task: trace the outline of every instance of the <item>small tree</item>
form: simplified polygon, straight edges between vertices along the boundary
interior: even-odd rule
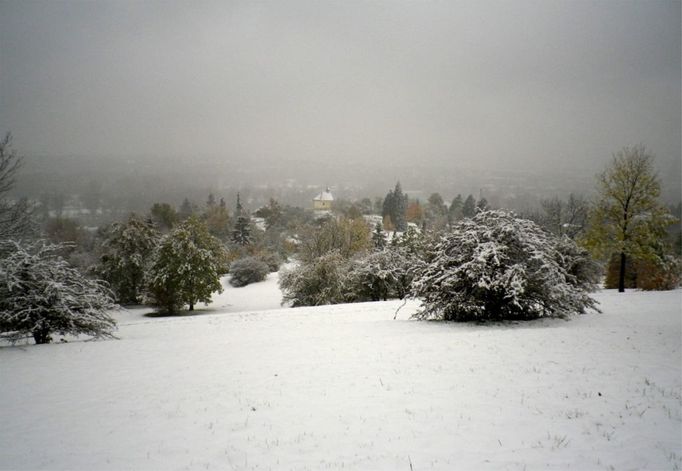
[[[252,241],[250,222],[250,218],[241,205],[239,192],[237,195],[237,201],[235,213],[235,223],[232,235],[232,241],[236,244],[242,246],[249,245]]]
[[[589,279],[581,275],[580,266],[570,258],[581,253],[578,248],[558,248],[559,241],[531,221],[516,218],[513,214],[503,211],[485,211],[459,223],[432,248],[432,260],[412,286],[412,295],[423,300],[423,309],[416,317],[463,321],[476,320],[531,319],[541,317],[562,317],[594,307],[596,303],[587,294],[592,285]],[[560,244],[574,244],[566,238]]]
[[[377,222],[374,230],[372,234],[372,241],[376,249],[380,250],[386,247],[387,243],[386,236],[383,229],[381,222]]]
[[[342,257],[338,251],[334,250],[325,254],[320,257],[289,270],[281,270],[279,285],[283,293],[283,303],[291,303],[292,307],[305,306],[312,306],[341,303],[345,302],[345,284],[348,271],[348,262]]]
[[[87,279],[57,254],[65,249],[63,244],[53,245],[40,241],[27,246],[11,241],[5,241],[1,250],[6,256],[0,259],[0,335],[13,342],[31,334],[37,344],[50,343],[53,333],[78,335],[83,334],[98,338],[112,338],[116,323],[107,312],[116,307],[110,292],[103,281]]]
[[[249,284],[264,281],[270,270],[267,264],[255,257],[246,257],[235,261],[230,266],[230,284],[235,287],[242,287]]]
[[[301,242],[299,250],[302,260],[308,262],[332,251],[337,250],[341,256],[347,259],[360,252],[368,249],[373,245],[370,236],[370,230],[363,218],[351,220],[343,217],[338,219],[331,217],[325,219],[319,227],[308,227],[303,230],[300,236]]]
[[[127,221],[123,223],[118,222],[111,225],[108,231],[108,236],[103,244],[100,261],[96,269],[98,274],[108,281],[116,294],[117,300],[122,303],[137,303],[141,301],[144,289],[144,277],[154,250],[161,236],[151,223],[143,220],[135,214],[131,214]]]
[[[462,216],[465,218],[469,218],[473,217],[476,213],[476,201],[474,197],[470,194],[466,199],[463,204],[462,209]]]
[[[461,194],[458,194],[452,201],[448,210],[448,221],[450,225],[451,225],[458,221],[462,219],[463,215],[462,210],[463,212],[463,205],[464,203]]]
[[[150,210],[151,219],[162,232],[166,233],[172,229],[179,220],[179,216],[176,210],[172,206],[167,203],[155,203]]]
[[[643,145],[627,147],[616,153],[610,166],[598,176],[598,199],[590,217],[590,227],[586,236],[586,242],[596,255],[607,260],[614,252],[619,255],[620,261],[618,291],[622,293],[625,289],[626,264],[628,257],[655,260],[656,256],[654,248],[659,242],[665,239],[665,228],[674,221],[667,210],[659,201],[660,191],[660,184],[653,167],[654,158]]]
[[[205,224],[195,217],[190,217],[161,240],[153,256],[147,276],[147,290],[152,304],[158,305],[170,314],[174,313],[185,304],[189,306],[191,312],[197,302],[210,303],[213,291],[223,292],[219,276],[224,273],[225,253],[219,240],[209,234]]]

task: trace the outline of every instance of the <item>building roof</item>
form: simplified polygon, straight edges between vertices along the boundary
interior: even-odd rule
[[[328,187],[325,191],[317,195],[314,199],[314,200],[321,201],[333,201],[334,199],[332,194],[331,193],[329,188]]]

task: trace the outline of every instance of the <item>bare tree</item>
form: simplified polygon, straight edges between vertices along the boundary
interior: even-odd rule
[[[16,175],[22,164],[22,159],[12,147],[12,134],[8,132],[0,142],[0,239],[4,239],[21,235],[28,233],[31,228],[31,223],[29,205],[26,200],[12,201],[8,198],[8,194],[13,187],[16,181]]]

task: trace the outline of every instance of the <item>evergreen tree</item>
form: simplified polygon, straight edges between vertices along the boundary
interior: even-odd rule
[[[235,212],[235,224],[232,235],[232,241],[236,244],[242,246],[249,245],[252,241],[251,229],[250,224],[250,219],[248,215],[241,205],[239,192],[237,195],[237,202]]]
[[[155,203],[150,210],[150,217],[154,224],[163,232],[167,232],[174,227],[174,226],[180,219],[178,214],[174,207],[173,207],[167,203]],[[189,202],[187,199],[187,204],[189,207]]]
[[[209,193],[206,204],[209,209],[214,207],[216,204],[215,195],[214,197],[213,193]]]
[[[182,203],[180,208],[178,212],[179,219],[183,221],[192,216],[195,212],[195,205],[190,202],[188,198],[185,198]]]
[[[381,222],[377,222],[374,230],[372,234],[372,239],[375,249],[381,250],[385,247],[387,243],[385,234]]]
[[[426,214],[427,215],[426,219],[428,223],[428,227],[433,230],[441,230],[448,224],[448,209],[439,193],[434,193],[429,196]]]
[[[463,215],[462,211],[463,209],[463,200],[461,194],[458,194],[453,200],[448,210],[448,220],[451,225],[458,221],[462,219]]]
[[[462,207],[462,214],[464,218],[472,218],[476,213],[476,201],[474,197],[470,194],[466,199]]]
[[[654,158],[643,145],[627,147],[616,153],[610,166],[598,176],[598,199],[590,217],[590,227],[585,241],[596,255],[607,258],[616,253],[620,259],[618,290],[623,293],[625,287],[626,266],[628,258],[657,260],[656,246],[661,244],[665,239],[665,228],[674,221],[666,208],[660,202],[660,183],[653,167]]]
[[[109,291],[104,282],[86,278],[57,254],[65,249],[63,245],[51,245],[41,241],[26,246],[12,241],[4,241],[0,250],[6,256],[0,257],[0,332],[1,336],[13,342],[31,334],[37,344],[50,343],[53,333],[78,335],[83,334],[99,338],[112,338],[116,323],[107,312],[116,307]]]
[[[383,201],[381,214],[383,218],[391,218],[391,223],[394,224],[394,222],[392,219],[395,209],[394,195],[391,189],[387,194]]]
[[[481,197],[476,206],[478,212],[479,211],[486,211],[488,208],[488,204],[487,200],[483,197]]]
[[[393,193],[393,204],[391,217],[395,226],[397,231],[403,232],[407,230],[406,210],[407,208],[407,195],[403,194],[400,182],[397,182]]]
[[[160,236],[152,224],[132,214],[125,223],[113,223],[108,231],[108,235],[102,246],[102,254],[96,270],[101,277],[110,283],[118,301],[122,303],[137,303],[141,301],[144,287],[144,276]]]
[[[190,217],[161,240],[154,254],[147,278],[147,287],[151,302],[169,313],[174,313],[184,305],[189,305],[189,311],[193,310],[197,302],[210,303],[213,291],[223,292],[219,277],[225,272],[226,255],[219,240],[210,235],[205,224],[195,217]]]

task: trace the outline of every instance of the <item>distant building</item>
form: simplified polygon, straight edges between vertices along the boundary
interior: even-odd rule
[[[327,186],[326,190],[316,196],[313,200],[313,209],[316,211],[330,211],[332,208],[332,204],[334,200],[333,196],[329,188]]]

